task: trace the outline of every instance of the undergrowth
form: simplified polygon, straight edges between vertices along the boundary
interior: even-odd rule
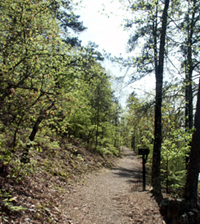
[[[97,151],[85,149],[85,147],[75,146],[64,140],[60,141],[46,137],[42,138],[37,138],[37,142],[32,142],[29,152],[30,163],[25,164],[20,162],[21,150],[25,146],[20,140],[15,150],[7,149],[6,144],[2,145],[0,155],[0,167],[1,171],[0,178],[0,183],[1,187],[0,194],[0,207],[1,223],[8,223],[20,216],[23,221],[24,214],[30,216],[30,211],[35,211],[32,215],[32,219],[47,223],[52,220],[47,213],[52,214],[52,212],[58,205],[55,199],[60,197],[60,195],[66,194],[66,187],[70,187],[73,183],[78,181],[82,175],[105,166],[108,167],[112,167],[112,161],[113,155],[118,155],[117,149],[111,148],[113,149],[99,147]]]

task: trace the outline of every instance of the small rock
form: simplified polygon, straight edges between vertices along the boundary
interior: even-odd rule
[[[30,218],[26,218],[25,220],[26,222],[30,222],[32,220]]]

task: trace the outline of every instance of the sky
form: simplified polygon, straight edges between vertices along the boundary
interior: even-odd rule
[[[128,12],[126,12],[120,8],[121,4],[117,1],[111,4],[111,0],[82,0],[82,3],[78,5],[77,9],[75,13],[80,16],[80,21],[83,21],[83,25],[89,29],[83,32],[79,35],[79,39],[81,39],[84,46],[86,46],[89,41],[95,42],[99,47],[98,49],[101,53],[103,49],[114,56],[121,56],[126,57],[129,55],[126,51],[126,45],[130,34],[123,30],[122,24],[124,16]],[[124,108],[125,102],[128,96],[132,91],[137,91],[140,96],[143,92],[143,90],[148,91],[154,87],[154,80],[152,83],[152,76],[125,88],[122,83],[114,86],[118,96],[120,96],[119,100]],[[118,76],[124,75],[125,70],[120,71],[119,67],[117,65],[110,62],[106,61],[103,65],[107,71],[111,72],[111,75]]]
[[[81,9],[76,11],[77,15],[81,15],[80,21],[83,21],[84,25],[89,28],[86,31],[80,34],[80,37],[82,40],[83,45],[87,44],[89,40],[93,41],[99,46],[99,50],[105,49],[106,51],[111,53],[116,56],[121,53],[125,54],[126,43],[128,39],[128,34],[123,31],[123,27],[119,27],[123,19],[123,10],[119,10],[120,4],[116,2],[112,3],[108,0],[83,0],[81,5],[82,7]],[[104,14],[109,14],[109,17]]]

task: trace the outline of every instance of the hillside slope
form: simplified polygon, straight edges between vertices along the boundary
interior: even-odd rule
[[[107,157],[94,152],[92,152],[83,147],[77,146],[70,144],[66,144],[63,148],[52,150],[47,149],[40,152],[33,150],[30,151],[31,163],[23,165],[18,160],[12,161],[6,165],[1,165],[0,182],[1,189],[0,192],[0,207],[1,223],[23,223],[64,223],[63,216],[59,208],[64,196],[65,198],[73,191],[73,185],[78,183],[82,180],[82,176],[95,170],[101,169],[103,167],[112,167],[112,162],[114,157]]]

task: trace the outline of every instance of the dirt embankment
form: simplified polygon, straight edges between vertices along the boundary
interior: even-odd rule
[[[146,224],[160,224],[165,223],[159,211],[158,204],[151,198],[151,194],[147,191],[143,192],[142,187],[141,173],[142,167],[141,160],[139,160],[132,150],[123,147],[123,157],[115,160],[115,164],[113,169],[102,168],[104,165],[110,167],[112,162],[96,155],[88,154],[88,151],[74,150],[70,155],[68,151],[61,151],[56,155],[50,159],[40,157],[43,155],[38,155],[37,161],[41,165],[39,170],[26,177],[19,183],[10,179],[0,176],[5,190],[12,192],[11,204],[23,207],[27,209],[18,213],[12,212],[13,213],[6,212],[6,208],[0,208],[1,217],[0,224],[40,224],[55,223],[64,224],[127,224],[132,223],[137,224],[141,223]],[[98,170],[91,173],[91,170]],[[75,151],[77,155],[73,154]]]

